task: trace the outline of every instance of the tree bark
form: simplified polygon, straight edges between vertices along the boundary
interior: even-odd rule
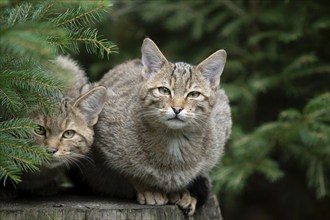
[[[216,197],[213,195],[205,205],[197,210],[193,218],[187,218],[177,206],[173,205],[156,206],[138,205],[135,201],[114,199],[113,198],[70,195],[58,195],[56,196],[48,197],[22,198],[9,201],[0,201],[0,220],[74,220],[99,220],[103,219],[110,220],[149,220],[153,219],[166,220],[183,220],[187,219],[202,220],[222,220],[221,212]]]

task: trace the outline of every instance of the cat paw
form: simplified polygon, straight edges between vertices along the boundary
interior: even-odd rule
[[[140,204],[151,205],[163,205],[168,203],[168,199],[166,194],[165,193],[157,192],[143,191],[145,192],[138,192],[137,195],[137,199]]]
[[[194,197],[190,195],[189,191],[185,191],[181,193],[174,193],[169,195],[169,202],[177,205],[183,210],[186,215],[191,216],[195,213],[197,203],[197,199]]]

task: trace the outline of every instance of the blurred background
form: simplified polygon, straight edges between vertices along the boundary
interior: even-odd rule
[[[330,175],[330,92],[330,43],[330,1],[324,0],[309,1],[305,0],[189,0],[122,0],[113,2],[113,6],[108,16],[97,28],[102,35],[118,46],[118,54],[112,54],[108,60],[102,60],[93,55],[83,52],[76,57],[82,66],[87,70],[92,81],[97,80],[112,67],[127,60],[140,57],[140,48],[144,38],[149,37],[154,40],[166,57],[171,61],[183,61],[193,64],[197,64],[221,47],[227,51],[228,56],[220,87],[224,88],[230,98],[234,125],[231,138],[226,148],[225,156],[212,173],[214,192],[218,197],[223,215],[225,220],[297,220],[330,219],[329,179]]]

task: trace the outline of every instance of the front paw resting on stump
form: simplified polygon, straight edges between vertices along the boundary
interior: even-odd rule
[[[197,203],[197,199],[194,197],[190,195],[189,191],[183,191],[185,192],[177,193],[173,193],[169,195],[169,199],[170,203],[178,205],[184,212],[186,215],[191,216],[195,213]]]
[[[166,194],[165,193],[157,192],[145,191],[141,191],[143,192],[137,192],[137,199],[140,204],[151,205],[163,205],[168,203],[168,199]]]

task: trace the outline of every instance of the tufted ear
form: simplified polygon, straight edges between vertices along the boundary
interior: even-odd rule
[[[207,81],[208,79],[209,84],[212,89],[214,89],[218,88],[220,81],[220,77],[224,69],[224,68],[226,61],[226,57],[227,55],[225,50],[221,49],[212,54],[198,65],[197,68],[202,74]]]
[[[98,86],[90,90],[78,98],[73,105],[73,107],[78,109],[79,111],[83,116],[89,126],[93,126],[97,123],[98,119],[98,117],[103,108],[107,95],[108,92],[106,88],[102,86]]]
[[[143,42],[141,50],[142,56],[143,71],[142,73],[143,77],[147,79],[153,74],[159,71],[162,67],[162,66],[168,62],[157,46],[151,39],[147,38],[143,40]]]

